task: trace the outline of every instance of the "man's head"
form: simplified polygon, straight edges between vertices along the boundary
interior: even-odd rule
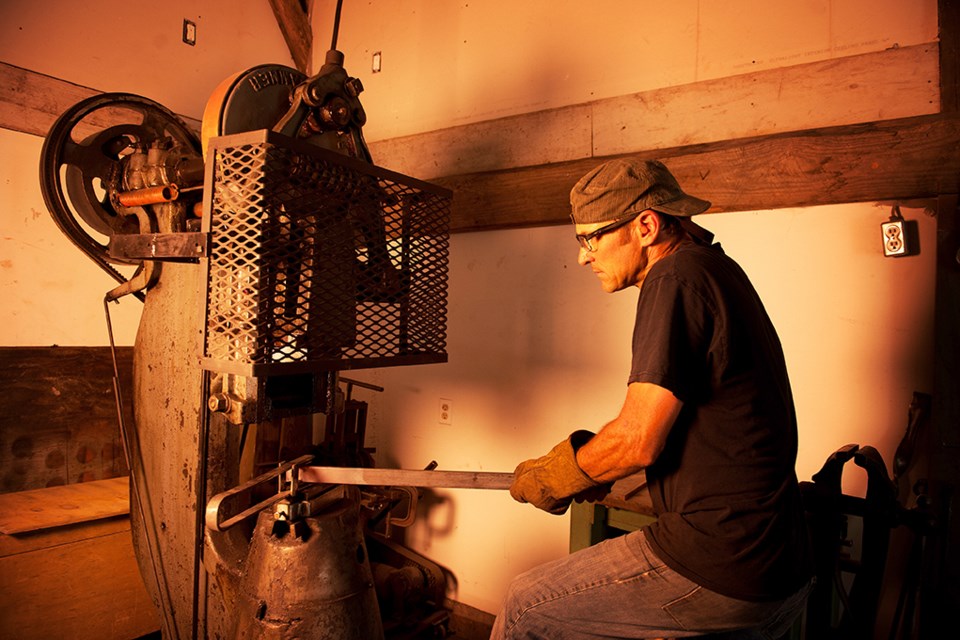
[[[571,214],[581,246],[578,263],[590,266],[600,279],[604,290],[610,292],[641,284],[653,262],[671,252],[687,233],[699,241],[709,243],[713,235],[693,223],[688,217],[708,210],[710,203],[684,193],[673,176],[661,162],[647,160],[623,159],[608,162],[596,168],[583,177],[570,192]]]

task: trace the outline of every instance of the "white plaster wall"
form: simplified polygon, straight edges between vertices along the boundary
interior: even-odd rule
[[[168,0],[164,2],[131,2],[127,0],[90,0],[82,3],[53,0],[1,0],[0,5],[0,61],[102,91],[128,92],[145,96],[181,114],[199,119],[209,96],[224,78],[258,64],[270,62],[293,65],[267,0]],[[41,196],[38,175],[42,138],[0,129],[0,294],[0,344],[8,346],[49,345],[106,345],[108,341],[102,299],[117,283],[76,249],[54,225]],[[132,344],[142,305],[130,296],[110,308],[118,345]],[[197,23],[197,44],[190,47],[181,41],[183,19]]]
[[[567,226],[456,235],[451,244],[448,364],[350,373],[385,387],[384,393],[365,392],[372,405],[371,427],[380,465],[419,468],[435,459],[443,469],[510,471],[523,458],[541,455],[576,428],[598,429],[621,408],[628,371],[636,290],[604,295],[592,273],[576,263],[576,245]],[[906,425],[907,409],[914,390],[931,393],[935,220],[922,209],[903,209],[905,217],[918,221],[922,248],[920,255],[896,259],[882,257],[879,228],[891,213],[887,207],[868,204],[711,215],[700,222],[715,232],[727,253],[738,260],[751,277],[779,331],[788,362],[800,425],[799,478],[810,479],[832,451],[848,443],[875,445],[889,462]],[[510,579],[519,572],[567,552],[569,520],[514,503],[506,493],[459,490],[429,493],[425,515],[410,531],[409,542],[457,574],[460,600],[494,612]],[[864,477],[858,468],[845,474],[845,491],[862,493]],[[452,425],[439,423],[438,398],[452,400]]]
[[[675,3],[602,1],[444,2],[407,0],[399,2],[345,2],[338,43],[348,71],[364,80],[368,140],[378,140],[493,118],[764,69],[937,41],[936,2],[887,0],[729,1],[681,0]],[[550,227],[456,235],[451,242],[449,364],[352,373],[387,387],[383,394],[366,393],[372,405],[370,443],[377,447],[380,465],[418,468],[436,458],[441,468],[510,471],[523,458],[540,455],[575,428],[598,428],[617,413],[624,394],[635,293],[604,296],[588,271],[578,268],[570,228]],[[800,422],[799,477],[808,480],[832,451],[847,443],[876,445],[889,463],[904,428],[912,391],[931,392],[935,222],[921,207],[903,210],[921,226],[923,253],[899,260],[882,258],[878,226],[890,215],[887,205],[867,204],[716,215],[704,222],[750,273],[782,335],[794,388]],[[430,495],[424,515],[408,533],[412,545],[451,569],[457,578],[456,598],[487,611],[496,611],[509,579],[529,567],[567,552],[569,522],[514,503],[506,494],[444,490]],[[334,1],[314,5],[315,51],[319,61],[330,38]],[[439,398],[452,400],[453,425],[439,424]],[[847,492],[863,492],[863,477],[851,470],[844,479]],[[371,55],[381,51],[383,72],[370,74]]]
[[[370,120],[364,129],[368,140],[378,140],[430,130],[760,70],[935,41],[938,37],[936,0],[675,0],[669,3],[656,0],[476,0],[468,3],[439,0],[344,0],[337,46],[345,55],[345,68],[361,78],[366,89],[362,99]],[[314,8],[314,52],[317,69],[332,38],[335,0],[316,0]],[[381,52],[382,72],[371,74],[372,53]]]
[[[268,0],[91,0],[81,2],[58,0],[3,0],[0,4],[0,61],[98,90],[135,93],[157,101],[177,113],[199,119],[209,97],[220,82],[230,75],[264,63],[293,64],[269,4]],[[193,21],[197,27],[197,41],[193,47],[182,43],[183,19]]]
[[[43,139],[31,135],[0,129],[0,274],[0,344],[7,346],[43,346],[55,344],[65,346],[104,345],[109,343],[103,299],[106,292],[118,284],[77,249],[57,227],[45,206],[41,194],[38,176],[39,160]],[[128,298],[110,306],[116,344],[128,345],[133,343],[142,305],[136,299]]]

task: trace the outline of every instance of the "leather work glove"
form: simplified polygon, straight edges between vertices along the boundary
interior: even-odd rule
[[[572,501],[595,500],[603,499],[609,492],[611,485],[597,483],[580,468],[576,460],[576,451],[595,435],[590,431],[579,430],[557,445],[545,456],[520,463],[515,471],[515,477],[510,489],[511,497],[520,502],[527,503],[555,515],[562,515],[568,508]]]

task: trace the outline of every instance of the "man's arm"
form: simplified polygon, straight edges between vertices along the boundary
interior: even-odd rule
[[[545,456],[523,462],[517,467],[510,491],[512,496],[520,502],[528,502],[541,509],[557,515],[564,513],[573,500],[597,500],[608,492],[613,481],[630,475],[650,465],[659,455],[665,444],[667,436],[683,405],[669,390],[649,383],[633,383],[628,386],[627,396],[619,416],[608,424],[596,435],[588,431],[578,431],[556,446]]]
[[[668,434],[681,410],[683,403],[674,396],[672,392],[654,383],[629,383],[626,399],[619,415],[601,429],[599,433],[577,451],[576,460],[581,469],[592,479],[600,483],[608,483],[638,472],[655,461],[664,447]]]

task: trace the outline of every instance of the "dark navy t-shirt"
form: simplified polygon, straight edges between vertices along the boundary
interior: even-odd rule
[[[741,268],[717,246],[685,245],[653,265],[640,290],[634,334],[631,382],[649,382],[670,390],[684,405],[660,456],[646,471],[657,520],[646,532],[653,550],[669,567],[704,587],[731,597],[756,601],[780,599],[799,589],[812,575],[811,556],[795,468],[797,448],[797,423],[781,343],[756,291]]]

